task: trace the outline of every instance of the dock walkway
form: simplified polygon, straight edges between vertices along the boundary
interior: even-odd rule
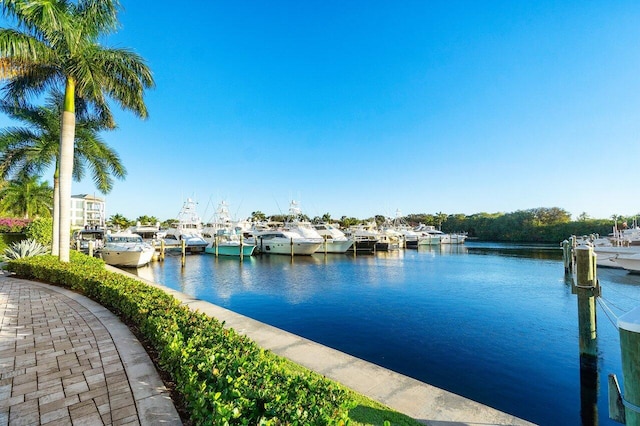
[[[125,325],[114,315],[105,308],[85,297],[59,287],[8,277],[8,272],[0,271],[0,425],[144,425],[178,425],[182,424],[168,392],[145,350]]]

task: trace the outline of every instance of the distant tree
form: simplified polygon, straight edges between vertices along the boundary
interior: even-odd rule
[[[162,222],[161,223],[161,227],[166,229],[172,227],[172,225],[177,224],[179,221],[177,219],[171,218],[172,219],[168,219]]]
[[[277,214],[279,215],[272,215],[269,219],[270,221],[277,222],[285,222],[289,217],[289,216],[281,214]]]
[[[442,227],[442,224],[447,220],[448,216],[447,214],[441,212],[437,212],[435,217],[438,228],[439,229],[443,228]]]
[[[322,222],[330,223],[332,219],[331,218],[331,214],[327,212],[327,213],[324,214],[321,219]]]
[[[143,225],[154,225],[159,222],[160,222],[158,218],[154,216],[150,216],[144,215],[143,216],[139,216],[136,220],[136,222],[140,222]]]
[[[559,223],[566,223],[571,221],[571,216],[568,212],[563,209],[555,207],[550,208],[538,208],[529,210],[534,218],[534,224],[539,225],[549,225]]]
[[[385,223],[387,219],[386,216],[382,215],[375,215],[374,218],[373,218],[377,225],[379,226]]]
[[[131,221],[127,219],[127,218],[120,214],[116,213],[110,217],[107,224],[112,227],[115,227],[119,229],[124,229],[132,225]]]
[[[578,221],[586,221],[590,219],[590,217],[586,212],[582,212],[577,218]]]
[[[18,179],[9,181],[8,185],[0,190],[0,209],[25,218],[36,217],[41,216],[46,217],[50,216],[53,206],[53,190],[46,181],[40,184],[38,176],[23,176]]]
[[[359,224],[361,220],[354,217],[352,217],[342,216],[341,220],[339,221],[341,228],[345,229],[350,227],[351,226]]]
[[[263,212],[259,211],[255,211],[251,213],[251,215],[250,219],[257,222],[264,221],[268,218],[266,216]]]

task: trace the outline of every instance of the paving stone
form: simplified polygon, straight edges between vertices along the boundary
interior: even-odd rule
[[[69,417],[69,412],[67,407],[64,407],[57,410],[51,411],[42,415],[40,418],[41,423],[46,424],[53,421],[58,420]]]

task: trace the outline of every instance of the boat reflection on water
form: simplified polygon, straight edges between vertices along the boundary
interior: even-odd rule
[[[430,252],[436,255],[453,255],[468,254],[469,249],[466,245],[460,244],[443,244],[439,245],[418,245],[418,252]]]

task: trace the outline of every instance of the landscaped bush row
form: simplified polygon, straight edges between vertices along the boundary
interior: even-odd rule
[[[119,315],[126,323],[135,324],[158,353],[161,366],[170,374],[186,403],[192,421],[197,424],[261,424],[266,425],[295,424],[339,424],[347,421],[350,404],[346,393],[331,382],[316,375],[292,374],[285,370],[282,360],[270,352],[263,350],[247,338],[223,326],[219,321],[180,305],[177,299],[161,290],[120,274],[108,272],[101,261],[72,251],[70,263],[62,263],[54,256],[41,256],[9,262],[8,268],[20,276],[32,278],[64,286],[83,293]]]

